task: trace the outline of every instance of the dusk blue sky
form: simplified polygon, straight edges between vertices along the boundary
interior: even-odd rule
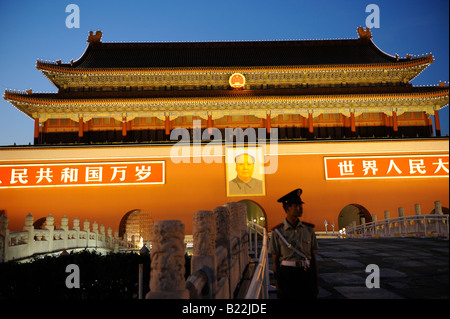
[[[112,1],[57,0],[53,1],[10,1],[0,0],[0,90],[10,89],[21,90],[31,89],[35,92],[57,92],[56,88],[36,67],[36,59],[67,62],[80,58],[87,46],[87,37],[90,30],[103,30],[102,42],[203,41],[323,39],[357,38],[357,26],[366,26],[366,6],[372,3],[378,5],[380,12],[380,28],[372,29],[374,43],[386,53],[403,57],[407,54],[418,55],[432,53],[436,61],[413,81],[413,85],[436,85],[440,82],[449,81],[449,0],[405,1],[354,0],[350,1],[289,1],[285,0],[197,1],[192,0],[176,1]],[[2,98],[0,102],[0,145],[24,145],[33,142],[34,122]],[[66,6],[72,3],[78,5],[80,10],[80,28],[66,28]],[[449,134],[449,112],[446,106],[440,113],[442,135]]]

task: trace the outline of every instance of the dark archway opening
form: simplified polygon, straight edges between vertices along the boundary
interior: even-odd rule
[[[264,210],[258,203],[251,200],[242,200],[238,202],[246,203],[247,207],[247,220],[255,223],[263,227],[267,228],[267,216]]]
[[[342,209],[339,214],[338,219],[338,228],[341,229],[346,227],[355,221],[357,226],[361,224],[361,218],[364,217],[366,223],[372,222],[372,216],[366,208],[361,205],[357,204],[349,204]]]

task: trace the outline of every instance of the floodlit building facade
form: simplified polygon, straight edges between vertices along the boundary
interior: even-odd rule
[[[337,230],[362,217],[369,222],[375,213],[381,220],[386,209],[393,216],[399,207],[404,207],[406,214],[414,214],[414,204],[420,204],[424,214],[433,212],[435,201],[441,201],[444,212],[448,210],[448,138],[440,138],[439,110],[448,104],[449,86],[441,83],[435,86],[416,87],[409,83],[434,61],[431,55],[401,58],[387,54],[374,44],[370,30],[358,28],[358,38],[341,40],[150,43],[104,43],[100,30],[89,35],[87,48],[79,59],[70,63],[37,61],[37,67],[58,89],[58,93],[45,93],[6,91],[3,98],[34,120],[34,147],[3,147],[0,151],[0,202],[9,220],[10,228],[21,228],[26,214],[44,217],[50,213],[54,216],[94,220],[128,234],[145,238],[153,222],[162,219],[181,219],[185,224],[187,234],[192,233],[192,215],[198,210],[210,210],[231,201],[246,201],[248,209],[248,217],[270,228],[284,219],[284,212],[277,199],[295,188],[303,188],[304,219],[315,224],[317,230],[323,230],[325,221]]]

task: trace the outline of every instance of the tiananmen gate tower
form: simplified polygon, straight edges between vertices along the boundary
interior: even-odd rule
[[[134,232],[144,238],[153,222],[162,219],[180,219],[186,226],[186,234],[192,233],[192,216],[198,210],[210,210],[231,201],[244,201],[248,208],[248,218],[270,228],[284,220],[285,214],[277,199],[295,188],[303,188],[304,219],[315,224],[317,230],[323,230],[325,221],[341,228],[362,217],[369,222],[375,213],[379,220],[387,209],[394,216],[398,207],[405,207],[405,214],[414,214],[414,205],[419,202],[424,213],[432,213],[434,201],[441,201],[447,214],[449,203],[449,152],[448,137],[441,137],[438,111],[449,103],[449,86],[443,83],[417,87],[410,83],[435,60],[432,55],[398,57],[385,53],[374,43],[369,29],[359,28],[356,39],[214,42],[114,43],[102,42],[102,31],[90,32],[87,49],[80,58],[69,63],[37,61],[37,67],[57,88],[57,93],[5,91],[4,98],[34,121],[34,146],[0,147],[0,209],[6,211],[10,229],[21,229],[25,216],[30,213],[38,219],[51,213],[57,221],[62,217],[93,220],[119,230],[120,234]],[[249,181],[238,169],[241,165],[251,165]]]

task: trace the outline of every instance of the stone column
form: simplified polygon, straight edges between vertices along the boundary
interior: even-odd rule
[[[442,206],[441,201],[436,201],[434,202],[435,206],[435,214],[443,215]]]
[[[184,277],[185,271],[184,242],[184,238],[185,226],[178,220],[164,220],[155,222],[151,234],[152,249],[151,254],[150,292],[146,296],[147,299],[189,299],[189,292],[185,287],[185,281]]]
[[[415,204],[415,215],[421,215],[421,205],[419,204]]]
[[[98,224],[95,220],[94,223],[92,225],[92,232],[95,233],[95,247],[98,248],[98,232],[99,234],[98,228]]]
[[[247,205],[244,203],[236,203],[236,204],[238,208],[239,217],[240,233],[241,249],[240,256],[241,270],[241,274],[243,274],[249,262],[248,251],[248,240],[247,217]]]
[[[85,222],[84,220],[83,229],[86,233],[86,247],[89,247],[90,228],[90,223],[86,218]]]
[[[74,218],[73,223],[73,227],[72,229],[76,231],[75,238],[76,239],[75,243],[75,247],[80,247],[80,240],[79,236],[80,228],[80,222],[78,218]]]
[[[68,224],[69,220],[67,216],[64,215],[61,219],[61,229],[64,230],[64,234],[63,238],[64,242],[64,249],[67,249],[68,247],[68,232],[69,228]]]
[[[239,211],[239,206],[234,202],[230,202],[225,205],[229,211],[230,215],[230,231],[231,239],[230,237],[231,245],[231,274],[230,273],[231,281],[231,290],[233,293],[235,289],[240,280],[242,272],[241,267],[240,259],[241,247],[241,231]]]
[[[54,218],[50,213],[49,215],[46,219],[46,223],[45,228],[46,229],[49,231],[48,236],[48,250],[49,252],[53,251],[54,232],[54,227],[55,229],[54,222]]]
[[[197,211],[193,218],[193,255],[191,261],[191,274],[195,273],[197,270],[201,270],[205,272],[208,278],[209,290],[209,298],[213,299],[216,293],[217,271],[217,265],[215,241],[216,237],[216,227],[213,211]]]
[[[4,244],[3,245],[3,253],[0,253],[0,262],[5,262],[9,260],[8,251],[9,253],[9,234],[10,232],[8,228],[8,218],[4,215],[0,215],[0,235],[2,235],[4,239],[3,243],[0,242],[0,244]],[[1,245],[0,246],[1,249]]]
[[[29,213],[25,218],[25,224],[23,228],[23,231],[27,231],[28,233],[28,244],[27,242],[28,250],[28,256],[30,256],[34,254],[34,239],[35,235],[33,223],[34,221],[34,217]]]
[[[219,266],[217,274],[219,278],[219,284],[225,285],[223,289],[225,293],[223,294],[222,298],[229,298],[231,295],[231,289],[230,291],[231,283],[231,259],[232,255],[230,239],[231,234],[230,225],[230,213],[226,206],[219,206],[213,210],[215,219],[216,227],[216,236],[215,243],[217,248],[222,247],[227,251],[227,257]]]

